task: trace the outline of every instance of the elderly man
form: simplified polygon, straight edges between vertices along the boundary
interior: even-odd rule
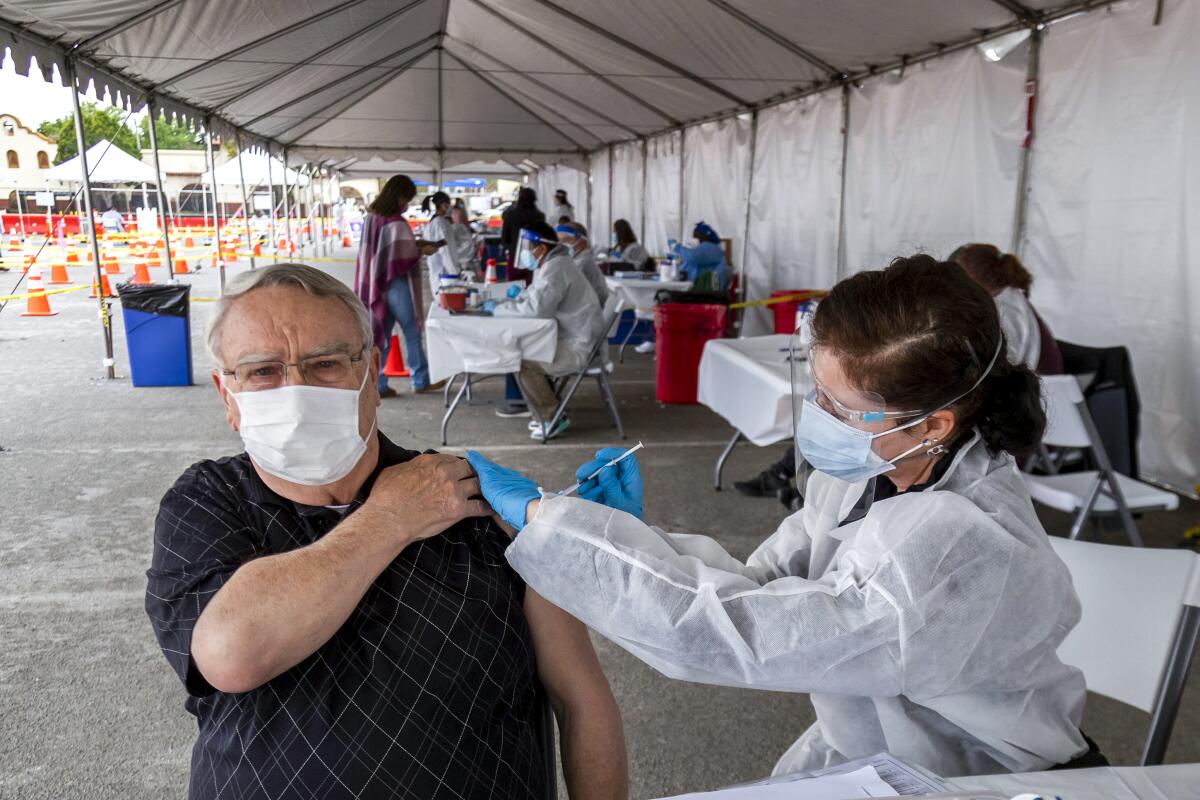
[[[525,587],[503,558],[508,537],[497,525],[467,462],[449,455],[421,454],[398,447],[378,432],[376,375],[380,366],[366,309],[347,286],[310,266],[282,264],[243,274],[229,285],[208,329],[208,345],[216,367],[212,376],[230,425],[242,435],[246,453],[192,465],[162,499],[145,603],[162,651],[187,689],[186,709],[199,721],[190,779],[189,798],[445,798],[546,797],[552,780],[538,731],[540,681],[559,719],[565,777],[572,797],[615,798],[626,795],[625,750],[619,714],[584,627]]]

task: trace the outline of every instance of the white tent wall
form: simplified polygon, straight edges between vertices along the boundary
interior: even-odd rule
[[[839,214],[839,196],[841,189],[843,93],[837,89],[761,111],[758,124],[745,277],[748,298],[766,298],[775,289],[827,288],[837,281],[837,257]],[[743,334],[758,335],[773,331],[772,310],[759,306],[746,311]]]
[[[608,245],[610,238],[611,221],[610,214],[610,160],[609,149],[605,149],[591,153],[591,206],[588,221],[588,228],[593,245]]]
[[[640,142],[627,142],[615,145],[612,149],[612,208],[613,222],[623,218],[629,222],[639,240],[647,246],[651,253],[656,253],[665,248],[665,242],[660,243],[649,241],[644,235],[642,220],[644,194],[642,146]]]
[[[1138,0],[1113,9],[1076,18],[1049,28],[1042,49],[1040,91],[1023,259],[1034,276],[1033,302],[1058,338],[1090,346],[1128,346],[1142,400],[1141,473],[1187,488],[1200,478],[1200,289],[1200,48],[1200,3],[1177,0],[1166,3],[1163,25],[1153,27],[1154,2]]]
[[[1025,51],[1011,53],[1003,62],[989,62],[974,48],[910,68],[898,81],[890,76],[868,82],[851,93],[845,205],[845,274],[885,266],[892,257],[923,251],[942,258],[964,242],[992,242],[1005,249],[1011,241],[1022,142],[1025,134]]]
[[[750,115],[739,116],[692,127],[684,131],[684,201],[683,224],[686,240],[695,222],[706,221],[723,238],[731,239],[734,267],[740,271],[746,211],[752,125]],[[665,242],[649,242],[647,246],[653,254],[665,248]]]
[[[557,224],[557,219],[552,219],[555,192],[560,189],[566,191],[569,203],[574,207],[576,219],[588,220],[587,196],[588,180],[588,173],[557,164],[540,168],[531,182],[537,194],[539,207],[546,213],[548,221],[552,226]]]
[[[666,135],[652,138],[647,141],[645,230],[640,232],[641,237],[651,248],[651,252],[665,251],[665,244],[668,238],[682,239],[682,223],[680,217],[680,181],[682,132],[673,132]]]

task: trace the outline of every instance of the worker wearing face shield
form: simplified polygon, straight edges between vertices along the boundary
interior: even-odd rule
[[[559,242],[555,230],[544,222],[533,222],[520,231],[515,257],[518,268],[534,271],[531,285],[517,296],[504,302],[486,301],[483,307],[498,317],[531,317],[556,320],[558,336],[554,361],[548,365],[523,360],[518,378],[522,393],[536,415],[530,426],[532,439],[559,436],[571,423],[564,414],[552,430],[546,432],[539,422],[551,420],[557,405],[557,398],[546,377],[569,374],[579,370],[585,365],[603,326],[601,306],[594,291],[575,264],[567,247]]]
[[[576,264],[585,278],[596,294],[602,307],[608,301],[609,289],[597,264],[587,236],[586,228],[580,223],[573,222],[557,225],[556,232],[560,241],[571,253]]]
[[[1086,694],[1083,675],[1060,661],[1055,651],[1081,615],[1068,571],[1052,550],[1011,455],[1037,444],[1045,422],[1037,379],[1026,366],[1009,362],[994,302],[959,269],[918,255],[840,282],[815,310],[808,339],[793,344],[796,441],[806,503],[742,563],[707,536],[663,532],[642,522],[643,490],[635,458],[627,458],[581,486],[579,498],[539,494],[532,481],[472,453],[484,495],[519,533],[505,555],[530,587],[667,676],[720,685],[809,693],[818,719],[777,762],[776,773],[824,767],[885,750],[946,776],[1103,764],[1103,758],[1079,729]],[[603,451],[577,473],[584,479],[612,456]]]

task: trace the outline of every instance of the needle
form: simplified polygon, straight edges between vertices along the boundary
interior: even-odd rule
[[[560,496],[567,496],[576,492],[583,483],[594,478],[599,475],[601,471],[618,463],[639,450],[643,448],[643,444],[640,440],[637,444],[626,451],[619,456],[611,460],[592,473],[583,481],[577,483],[559,493]]]

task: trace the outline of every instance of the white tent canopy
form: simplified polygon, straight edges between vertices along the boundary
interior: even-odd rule
[[[87,161],[90,172],[90,179],[93,184],[157,183],[157,176],[153,168],[113,145],[107,140],[101,139],[87,149]],[[81,182],[82,176],[79,157],[78,155],[51,168],[45,175],[48,180],[75,183]]]
[[[236,157],[214,168],[213,172],[204,172],[201,176],[201,183],[212,184],[214,172],[218,185],[241,185],[243,178],[247,187],[265,186],[272,182],[277,186],[283,186],[285,169],[282,161],[260,152],[243,150],[240,159]],[[293,169],[287,168],[287,186],[308,185],[309,178]]]
[[[344,174],[383,176],[391,167],[428,175],[466,165],[528,173],[542,195],[565,187],[596,241],[605,241],[613,219],[626,217],[654,253],[703,218],[732,241],[734,266],[752,299],[777,289],[829,286],[840,277],[922,249],[944,257],[956,244],[987,240],[1021,255],[1035,277],[1032,300],[1059,339],[1095,347],[1126,346],[1142,398],[1141,473],[1187,487],[1200,476],[1200,283],[1195,277],[1200,210],[1200,0],[791,0],[255,0],[3,0],[0,27],[18,71],[27,72],[33,55],[44,70],[65,68],[71,52],[82,81],[94,80],[114,97],[140,104],[150,88],[163,111],[211,120],[214,131],[286,152],[289,164],[315,162]],[[770,312],[751,309],[744,331],[764,332]],[[1018,47],[994,39],[1022,29],[1033,34]]]

